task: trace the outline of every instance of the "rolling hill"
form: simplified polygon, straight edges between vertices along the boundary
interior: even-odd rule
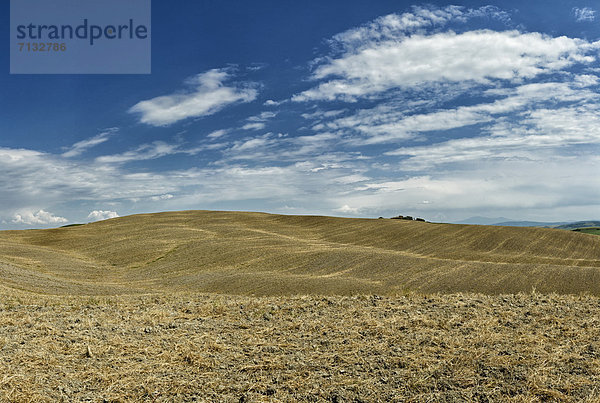
[[[600,295],[600,236],[554,229],[438,224],[411,221],[275,215],[256,213],[188,211],[131,216],[58,229],[0,232],[0,396],[0,401],[210,401],[221,402],[308,401],[599,401],[600,345],[597,335],[600,313],[600,298],[592,295],[557,295],[582,292]]]
[[[557,228],[562,229],[567,229],[569,230],[586,228],[595,227],[600,227],[600,221],[578,221],[580,222],[575,222],[555,227]]]
[[[361,219],[312,216],[290,216],[256,213],[201,211],[182,211],[128,216],[79,226],[55,229],[0,232],[0,276],[4,287],[53,295],[109,295],[183,291],[224,293],[248,295],[334,294],[339,295],[362,294],[396,295],[411,291],[452,293],[457,292],[506,293],[529,292],[533,289],[543,292],[600,294],[600,236],[550,229],[440,224],[394,220]]]

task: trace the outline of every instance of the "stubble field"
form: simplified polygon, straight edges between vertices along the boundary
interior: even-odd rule
[[[400,402],[511,401],[600,401],[600,262],[600,237],[557,230],[457,226],[426,223],[265,215],[250,213],[184,212],[137,216],[54,230],[0,232],[0,401],[109,401],[187,401],[232,402],[261,401]]]
[[[0,305],[0,394],[2,401],[315,401],[348,402],[395,401],[435,402],[474,401],[598,401],[600,397],[600,301],[595,297],[583,297],[531,294],[489,296],[481,295],[412,295],[397,297],[363,296],[242,297],[244,296],[200,295],[154,295],[119,297],[64,297],[14,296],[4,298]]]

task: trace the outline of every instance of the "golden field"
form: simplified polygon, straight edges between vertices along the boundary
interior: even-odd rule
[[[584,292],[600,296],[600,236],[552,229],[437,224],[399,220],[356,219],[309,216],[287,216],[258,213],[189,211],[129,216],[80,226],[46,230],[0,231],[0,275],[5,286],[38,293],[61,295],[107,295],[174,291],[211,292],[261,296],[305,294],[340,295],[369,294],[396,295],[408,292],[475,292],[493,294],[537,291],[576,294]]]
[[[419,222],[226,212],[190,211],[131,216],[68,228],[0,232],[0,401],[174,401],[244,402],[249,401],[414,402],[499,401],[600,401],[600,236],[560,230],[437,224]]]

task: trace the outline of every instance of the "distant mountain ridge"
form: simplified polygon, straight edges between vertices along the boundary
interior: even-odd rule
[[[570,223],[556,227],[556,228],[565,229],[589,228],[592,227],[600,227],[600,221],[578,221],[580,222],[576,222]]]
[[[572,224],[569,222],[547,222],[525,221],[505,221],[507,222],[502,222],[490,224],[496,226],[502,226],[525,227],[535,227],[556,228],[562,226]]]
[[[511,221],[510,219],[503,217],[489,218],[491,217],[474,216],[476,217],[471,217],[461,221],[457,222],[458,224],[479,225],[494,225],[501,222],[507,222]]]
[[[594,220],[571,222],[567,221],[559,222],[550,222],[524,221],[513,220],[501,217],[499,218],[493,218],[477,216],[475,217],[471,217],[465,220],[458,222],[459,224],[482,225],[502,226],[523,227],[539,227],[563,229],[570,230],[579,228],[600,227],[600,221]]]

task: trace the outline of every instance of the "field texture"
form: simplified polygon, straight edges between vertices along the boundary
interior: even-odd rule
[[[412,291],[449,293],[474,292],[493,294],[537,291],[576,294],[584,292],[600,296],[600,237],[571,231],[548,229],[437,224],[399,220],[355,219],[307,216],[285,216],[256,213],[189,211],[130,216],[79,226],[47,230],[11,231],[0,232],[0,277],[6,286],[39,293],[59,295],[114,295],[155,292],[210,292],[246,295],[287,295],[302,294],[345,295],[366,294],[397,295]]]
[[[559,401],[569,402],[596,401],[600,398],[600,301],[595,297],[583,297],[530,294],[492,296],[490,295],[413,295],[402,297],[354,296],[257,297],[206,295],[155,295],[120,297],[5,297],[0,304],[0,401],[190,401],[241,402],[247,401],[414,402],[499,401],[532,402]]]
[[[0,232],[0,402],[77,402],[162,401],[253,402],[379,402],[600,401],[600,236],[561,230],[436,224],[398,220],[378,220],[224,212],[190,211],[133,216],[59,229]]]

